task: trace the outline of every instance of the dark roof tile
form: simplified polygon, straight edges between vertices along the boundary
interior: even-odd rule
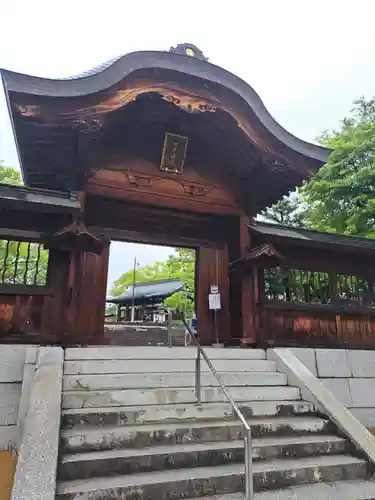
[[[143,283],[135,283],[134,288],[134,299],[136,303],[159,300],[163,300],[174,293],[183,289],[184,287],[183,283],[177,279],[169,279],[165,280],[161,280]],[[119,296],[111,298],[107,298],[106,302],[118,304],[131,304],[133,299],[133,287],[130,287],[125,293]]]
[[[333,233],[321,232],[313,230],[298,228],[270,223],[261,222],[257,222],[250,226],[249,229],[269,239],[276,238],[283,238],[293,240],[297,243],[307,242],[311,242],[323,244],[336,245],[361,249],[371,250],[375,250],[375,239],[354,236],[337,233]]]

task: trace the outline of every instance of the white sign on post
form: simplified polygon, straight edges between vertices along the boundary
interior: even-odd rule
[[[221,300],[219,292],[218,287],[217,285],[213,285],[210,287],[209,302],[209,309],[212,310],[217,310],[221,309]]]

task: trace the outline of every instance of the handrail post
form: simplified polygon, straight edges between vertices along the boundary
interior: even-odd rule
[[[195,390],[196,400],[199,405],[201,402],[201,359],[199,346],[197,346],[197,352],[195,362]]]
[[[168,344],[169,348],[172,348],[173,344],[173,339],[172,320],[172,311],[168,311],[167,316],[167,326]]]
[[[201,357],[208,366],[217,382],[221,388],[243,426],[245,435],[244,438],[245,474],[245,496],[246,500],[253,500],[253,487],[252,454],[252,442],[251,427],[234,400],[221,380],[220,376],[200,344],[198,339],[189,326],[182,312],[177,310],[176,313],[176,318],[181,319],[192,340],[195,344],[197,348],[197,354],[195,360],[195,391],[197,403],[201,403]]]
[[[251,430],[245,429],[244,445],[245,463],[245,496],[246,500],[253,500],[253,485],[252,462],[252,441]]]

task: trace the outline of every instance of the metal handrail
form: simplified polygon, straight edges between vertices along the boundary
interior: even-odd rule
[[[201,404],[201,357],[205,360],[213,375],[229,402],[245,430],[244,443],[245,467],[245,492],[246,500],[253,500],[253,485],[252,462],[252,442],[251,427],[245,418],[243,414],[233,399],[228,390],[221,380],[220,376],[197,339],[197,335],[193,332],[188,324],[184,315],[180,310],[175,313],[175,318],[182,320],[183,323],[197,349],[197,355],[195,361],[195,392],[197,400],[197,403]]]

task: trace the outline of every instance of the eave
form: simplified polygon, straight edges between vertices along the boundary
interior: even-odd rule
[[[253,189],[258,193],[267,192],[253,208],[259,210],[272,203],[312,176],[327,160],[330,150],[301,140],[289,133],[274,120],[254,90],[245,82],[229,72],[202,59],[169,52],[146,51],[128,54],[75,78],[56,80],[31,76],[4,70],[2,74],[7,98],[11,111],[25,182],[30,185],[70,190],[81,188],[76,180],[85,178],[85,154],[82,149],[89,151],[92,146],[90,133],[79,129],[79,123],[89,122],[89,127],[97,123],[106,130],[106,118],[121,108],[126,108],[141,96],[155,95],[188,113],[211,113],[218,115],[215,124],[228,140],[229,133],[239,136],[230,145],[239,151],[255,147],[257,159],[252,161],[251,173],[247,164],[248,157],[234,166],[240,170],[239,182],[243,183],[242,177],[251,176]],[[264,191],[264,182],[261,177],[270,175],[274,184]],[[223,144],[223,139],[216,138],[217,144]],[[94,135],[101,137],[101,131],[94,131]]]
[[[72,193],[63,193],[27,187],[16,186],[0,183],[0,208],[5,208],[20,211],[34,212],[57,213],[78,214],[80,210],[81,204]]]
[[[266,244],[275,245],[282,252],[283,247],[297,247],[313,249],[320,249],[332,252],[359,254],[375,256],[375,240],[370,238],[358,237],[336,233],[326,233],[318,231],[279,225],[270,223],[257,222],[247,227],[255,240],[257,246]]]
[[[261,124],[276,138],[286,146],[301,154],[325,163],[331,150],[304,141],[287,132],[269,113],[258,95],[250,85],[235,75],[215,65],[199,59],[167,52],[143,51],[124,55],[102,70],[81,78],[69,79],[51,79],[27,75],[6,70],[1,70],[6,92],[7,94],[17,93],[32,96],[60,98],[75,98],[95,94],[113,87],[133,73],[139,70],[153,70],[162,69],[172,71],[187,77],[193,76],[205,81],[207,85],[216,84],[229,90],[241,98],[252,111]]]

